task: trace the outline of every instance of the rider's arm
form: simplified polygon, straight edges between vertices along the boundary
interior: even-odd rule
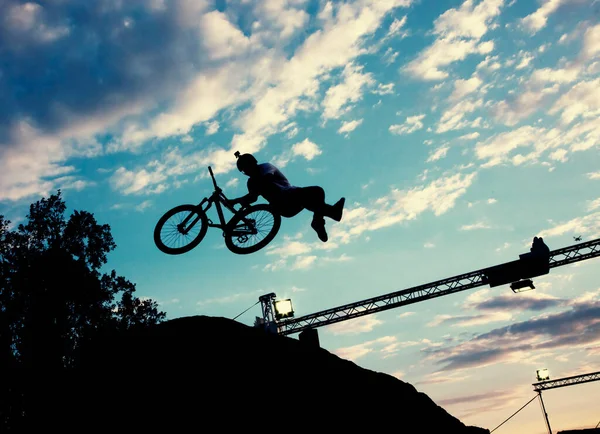
[[[254,182],[249,178],[247,185],[249,193],[243,196],[236,199],[229,201],[234,203],[232,204],[236,204],[238,203],[244,206],[246,206],[257,201],[258,199],[259,193]]]
[[[238,198],[229,201],[233,204],[238,204],[238,203],[244,206],[246,206],[257,201],[258,199],[258,195],[252,193],[248,193],[248,194]]]

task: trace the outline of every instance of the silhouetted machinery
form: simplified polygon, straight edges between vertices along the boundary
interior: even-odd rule
[[[259,297],[262,306],[263,318],[258,317],[254,326],[263,327],[282,335],[300,333],[300,339],[305,338],[318,343],[316,328],[331,324],[446,295],[485,285],[492,287],[509,284],[514,293],[535,288],[531,278],[547,274],[553,268],[600,256],[600,239],[584,242],[552,251],[545,245],[542,238],[535,237],[530,252],[520,255],[518,260],[448,278],[333,308],[300,317],[294,318],[290,300],[276,300],[275,292]]]

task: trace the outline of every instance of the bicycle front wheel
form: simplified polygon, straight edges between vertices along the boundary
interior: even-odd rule
[[[231,251],[238,254],[246,254],[255,252],[261,249],[271,242],[279,231],[281,223],[281,216],[273,211],[269,205],[263,204],[259,204],[248,208],[235,215],[228,224],[228,227],[224,234],[226,247]]]
[[[162,252],[173,255],[185,253],[197,246],[202,240],[206,234],[208,227],[208,220],[205,213],[196,205],[185,204],[176,207],[166,212],[159,220],[156,225],[154,232],[154,240],[156,245]]]

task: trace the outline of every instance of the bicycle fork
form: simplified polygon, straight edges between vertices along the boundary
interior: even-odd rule
[[[181,223],[177,224],[177,229],[181,234],[185,235],[197,224],[201,217],[199,212],[191,212]],[[200,208],[200,212],[206,212],[202,208],[203,204],[208,201],[205,197],[196,208]],[[188,225],[193,216],[196,216],[192,223]]]

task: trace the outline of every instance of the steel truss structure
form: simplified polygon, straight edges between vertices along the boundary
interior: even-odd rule
[[[600,380],[600,371],[597,372],[574,376],[561,378],[556,380],[547,380],[532,384],[534,387],[534,391],[539,392],[550,389],[568,386],[571,385],[585,383]]]
[[[523,259],[429,283],[368,299],[336,307],[304,316],[277,322],[277,333],[283,335],[287,335],[300,332],[307,329],[320,327],[342,321],[446,295],[470,289],[488,284],[495,286],[512,282],[521,278],[535,276],[547,273],[549,269],[600,256],[600,238],[555,250],[550,252],[549,262],[545,264],[546,271],[530,273]],[[506,276],[505,281],[497,279]],[[490,279],[495,280],[493,284]]]

